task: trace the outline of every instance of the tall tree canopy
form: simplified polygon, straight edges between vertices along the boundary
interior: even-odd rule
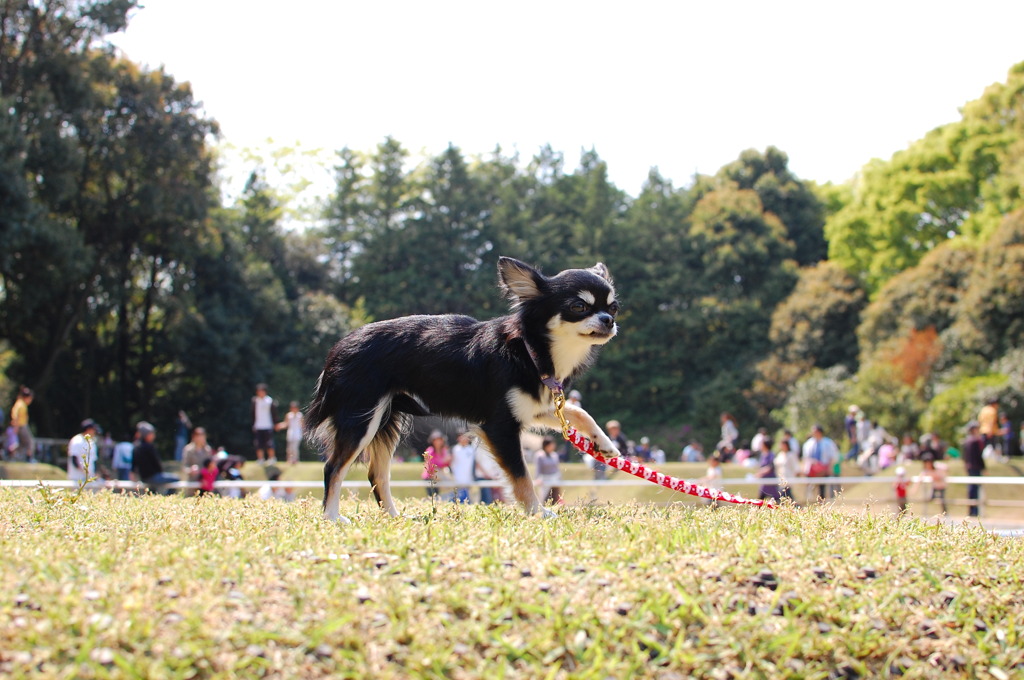
[[[348,309],[321,290],[327,282],[320,246],[302,234],[285,234],[274,192],[255,173],[239,207],[219,210],[212,181],[210,144],[217,125],[203,114],[190,89],[163,72],[142,70],[103,42],[108,33],[123,28],[134,1],[80,2],[0,2],[0,233],[0,331],[16,357],[7,369],[11,377],[37,390],[32,419],[43,434],[68,434],[85,415],[97,418],[117,436],[125,436],[136,419],[147,418],[168,430],[178,408],[194,413],[225,444],[241,447],[248,438],[244,425],[249,395],[255,381],[275,381],[285,398],[305,398],[329,345],[348,328]]]
[[[763,153],[752,149],[744,151],[737,160],[724,166],[715,176],[716,181],[732,183],[739,189],[747,189],[756,192],[765,210],[775,215],[785,225],[787,238],[794,244],[794,258],[800,266],[812,265],[826,258],[827,250],[823,231],[825,210],[813,187],[797,178],[788,168],[789,156],[775,147],[768,147]]]
[[[877,291],[885,281],[919,262],[927,252],[945,240],[959,235],[982,240],[993,232],[1004,216],[1021,206],[1024,183],[1024,62],[1011,68],[1007,82],[991,85],[980,98],[964,106],[961,120],[935,129],[905,150],[897,152],[889,161],[874,161],[865,166],[855,183],[851,202],[828,219],[825,229],[829,244],[829,257],[863,278],[871,291]]]

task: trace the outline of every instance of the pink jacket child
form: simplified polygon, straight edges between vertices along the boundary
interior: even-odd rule
[[[214,458],[207,460],[205,465],[200,472],[200,491],[203,493],[214,493],[214,486],[215,482],[221,473]]]
[[[421,476],[423,480],[435,479],[439,469],[447,468],[451,462],[451,456],[448,448],[444,446],[436,448],[432,445],[427,448],[424,453],[424,469]]]

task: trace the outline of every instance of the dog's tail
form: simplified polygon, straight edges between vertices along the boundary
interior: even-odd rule
[[[303,420],[304,433],[307,440],[321,452],[329,450],[334,441],[334,425],[333,421],[334,409],[331,405],[331,392],[330,381],[325,378],[324,372],[320,373],[315,386],[313,398],[306,410]]]
[[[305,436],[320,452],[327,454],[335,448],[338,422],[336,420],[342,407],[342,400],[339,388],[322,372],[317,380],[313,398],[306,410],[304,421]],[[427,416],[431,413],[412,396],[404,393],[397,393],[391,397],[389,411],[414,416]]]

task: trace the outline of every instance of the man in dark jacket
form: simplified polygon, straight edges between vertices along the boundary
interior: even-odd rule
[[[983,455],[984,441],[979,432],[979,422],[972,420],[966,425],[967,437],[962,443],[961,450],[967,474],[973,477],[981,476],[985,469],[985,463]],[[968,514],[972,517],[979,517],[979,507],[980,485],[971,483],[968,487],[968,497],[971,503]]]
[[[178,478],[164,473],[160,459],[153,443],[155,439],[155,429],[149,422],[142,421],[137,424],[137,437],[133,452],[132,465],[132,476],[136,481],[140,481],[150,487],[150,490],[156,492],[162,490],[163,485],[178,482]]]

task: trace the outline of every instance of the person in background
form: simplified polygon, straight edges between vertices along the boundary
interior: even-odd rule
[[[577,390],[571,390],[568,396],[567,403],[577,407],[582,408],[581,399],[581,393]]]
[[[9,460],[13,460],[18,448],[18,438],[17,429],[12,425],[8,425],[4,433],[3,451],[0,458]]]
[[[661,447],[656,444],[651,446],[650,458],[651,462],[657,465],[665,464],[666,460],[666,453]]]
[[[792,482],[797,477],[799,458],[791,449],[789,441],[784,437],[779,443],[778,452],[775,457],[775,474],[781,480],[779,485],[780,489],[780,497],[787,497],[795,502],[791,487]]]
[[[850,405],[844,419],[844,430],[847,436],[850,446],[845,457],[847,461],[856,459],[859,454],[860,448],[857,433],[857,420],[856,416],[860,408],[855,405]]]
[[[700,462],[704,460],[703,448],[701,443],[695,440],[687,444],[687,445],[682,452],[682,462]]]
[[[605,431],[618,449],[620,456],[628,458],[631,454],[626,436],[622,433],[621,424],[616,420],[611,420],[606,423]],[[593,480],[598,481],[604,481],[607,477],[607,465],[601,462],[596,459],[592,459]]]
[[[127,438],[115,444],[112,459],[112,466],[114,470],[115,478],[120,481],[129,481],[131,477],[134,443]]]
[[[898,466],[895,471],[895,475],[896,479],[893,483],[893,487],[897,505],[898,513],[896,513],[901,515],[906,512],[907,507],[908,489],[908,483],[906,471],[903,466]]]
[[[750,447],[751,455],[756,458],[760,456],[762,448],[761,444],[763,440],[767,435],[767,429],[763,427],[760,427],[755,434],[750,443]]]
[[[22,385],[19,389],[15,403],[10,412],[11,425],[17,436],[17,446],[14,452],[14,460],[35,462],[34,455],[35,446],[34,439],[29,423],[29,414],[28,410],[34,399],[34,391]]]
[[[918,459],[920,456],[920,450],[918,445],[910,434],[904,434],[900,451],[897,461],[903,463]]]
[[[992,446],[995,448],[999,446],[999,416],[998,399],[992,398],[980,409],[977,419],[979,426],[979,432],[983,440],[983,447]]]
[[[454,481],[457,486],[454,501],[461,503],[471,503],[469,488],[474,482],[475,459],[476,447],[471,444],[469,433],[460,433],[457,438],[457,442],[451,449],[451,470]]]
[[[946,451],[940,438],[937,433],[926,433],[920,437],[920,454],[922,457],[926,455],[931,455],[934,461],[941,461],[945,456]]]
[[[968,476],[979,477],[983,475],[985,470],[985,463],[983,453],[985,446],[984,440],[979,431],[979,421],[973,420],[966,425],[967,436],[961,446],[961,453]],[[971,502],[968,512],[968,516],[977,518],[980,514],[980,484],[968,484],[968,497]]]
[[[890,466],[895,458],[895,451],[894,446],[900,442],[888,432],[881,422],[875,422],[869,435],[867,448],[872,454],[865,464],[865,471],[871,474]]]
[[[220,469],[217,464],[217,460],[213,457],[209,457],[203,461],[200,472],[200,484],[199,495],[216,495],[215,484],[221,473]]]
[[[67,477],[69,481],[81,483],[96,479],[96,469],[99,449],[97,436],[101,428],[90,418],[83,421],[80,426],[80,432],[70,439],[68,446]]]
[[[175,446],[174,457],[176,461],[182,461],[183,451],[189,439],[190,432],[192,429],[192,424],[185,412],[180,409],[177,414],[175,429]],[[202,461],[196,461],[195,465],[197,465]]]
[[[1014,440],[1015,432],[1007,414],[1004,412],[1000,414],[999,431],[999,437],[1001,442],[1002,462],[1008,462],[1010,456],[1013,455],[1014,447]]]
[[[720,413],[720,440],[717,448],[721,451],[727,449],[734,451],[736,449],[739,435],[735,420],[731,414],[727,412]]]
[[[869,450],[872,444],[871,439],[873,428],[872,422],[867,418],[862,410],[859,409],[855,415],[855,431],[858,443],[858,462],[862,459],[866,460],[870,455]]]
[[[723,489],[723,473],[721,469],[721,459],[717,452],[712,454],[708,459],[708,466],[705,475],[696,481],[701,484],[711,489]],[[717,508],[717,502],[710,499],[703,499],[704,504]]]
[[[112,467],[113,453],[115,442],[109,432],[101,432],[102,437],[99,446],[100,455],[99,456],[100,474],[106,473],[109,478],[109,472]]]
[[[284,421],[278,424],[277,428],[286,430],[286,460],[289,465],[296,465],[299,461],[300,448],[303,436],[303,415],[297,401],[291,401],[289,407],[289,411],[285,415]]]
[[[207,442],[207,433],[203,427],[197,427],[192,430],[191,440],[183,449],[181,453],[181,474],[190,482],[198,482],[203,464],[207,459],[212,459],[214,452],[212,448]],[[192,496],[193,489],[185,489],[185,496]]]
[[[939,500],[942,514],[948,514],[946,499],[946,487],[947,467],[944,463],[936,462],[933,456],[930,454],[923,454],[921,458],[923,469],[918,483],[914,484],[914,489],[922,482],[930,482],[931,486],[930,500]]]
[[[834,464],[840,457],[839,449],[831,438],[825,436],[821,425],[816,424],[812,427],[811,435],[805,443],[803,447],[804,474],[808,477],[826,477],[830,475]],[[819,483],[819,501],[828,498],[828,484]],[[808,502],[812,501],[808,497]]]
[[[449,467],[451,463],[451,455],[444,435],[439,431],[433,431],[429,437],[429,444],[423,454],[424,466],[421,478],[430,482],[427,491],[428,498],[439,494],[437,483],[439,476],[449,472]]]
[[[136,443],[133,450],[132,471],[133,479],[147,485],[154,492],[163,492],[166,485],[180,481],[177,477],[164,473],[162,465],[154,444],[156,433],[155,428],[146,421],[141,421],[136,425],[137,432]]]
[[[758,452],[758,468],[755,477],[768,479],[777,477],[775,462],[775,455],[772,451],[773,441],[769,435],[765,434],[759,443],[760,449]],[[759,488],[759,499],[763,500],[767,499],[778,500],[780,497],[780,491],[778,483],[774,482],[764,482]]]
[[[798,459],[802,458],[802,450],[799,441],[789,429],[783,430],[782,438],[789,441],[789,449]]]
[[[555,451],[556,441],[550,437],[544,437],[541,449],[537,452],[536,461],[537,478],[534,483],[542,489],[538,497],[543,505],[548,502],[557,503],[562,503],[560,460]]]
[[[650,462],[651,456],[650,437],[644,436],[640,438],[640,444],[634,447],[634,456],[641,462]]]
[[[242,458],[238,456],[229,456],[223,473],[227,481],[236,482],[245,481],[241,470],[244,463]],[[231,498],[239,499],[243,497],[245,491],[240,487],[228,487],[224,495]]]
[[[488,450],[476,452],[475,459],[475,475],[478,480],[495,481],[506,481],[506,474]],[[480,492],[481,503],[486,504],[505,502],[506,496],[505,489],[507,484],[501,486],[489,487],[481,487]],[[511,490],[509,490],[507,498],[511,498]]]
[[[276,454],[273,435],[276,421],[277,422],[275,401],[267,394],[268,389],[266,384],[258,383],[255,389],[255,394],[252,398],[252,428],[257,459],[260,464],[276,464]]]
[[[268,483],[258,488],[257,497],[263,500],[268,500],[275,499],[287,502],[294,500],[294,488],[288,487],[275,486],[271,483],[279,482],[282,472],[277,466],[267,466],[266,471]]]

